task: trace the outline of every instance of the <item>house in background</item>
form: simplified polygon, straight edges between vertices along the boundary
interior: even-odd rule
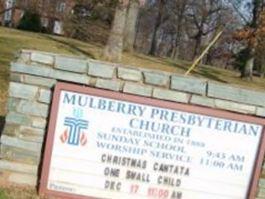
[[[77,1],[73,0],[56,0],[52,1],[46,0],[42,0],[42,5],[40,5],[40,10],[39,12],[41,16],[42,26],[49,32],[51,32],[55,34],[62,35],[64,34],[63,26],[64,20],[65,17],[72,13],[72,11]]]
[[[23,17],[23,11],[17,9],[15,0],[3,0],[5,1],[1,1],[1,24],[5,26],[12,27],[13,27],[18,24],[18,23],[20,19],[22,15]]]
[[[5,12],[3,13],[2,20],[3,24],[7,26],[10,26],[10,24],[12,20],[13,10],[13,6],[15,5],[15,1],[13,0],[7,0],[2,4],[4,4],[4,8]]]
[[[26,10],[31,8],[36,10],[40,15],[41,19],[41,23],[44,31],[45,30],[48,32],[60,35],[64,35],[63,25],[64,17],[72,13],[72,11],[76,3],[75,0],[40,0],[36,1],[32,0],[3,0],[0,5],[1,11],[4,11],[0,18],[0,21],[2,25],[10,27],[17,27]]]

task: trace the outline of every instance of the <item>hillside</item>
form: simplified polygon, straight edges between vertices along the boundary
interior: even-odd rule
[[[21,49],[32,49],[72,55],[85,56],[96,59],[100,59],[100,56],[103,46],[102,44],[94,42],[86,43],[76,40],[62,37],[21,31],[0,27],[0,104],[0,115],[5,115],[5,105],[8,87],[9,77],[9,64],[15,57],[17,52]],[[158,58],[135,53],[133,54],[124,53],[122,63],[151,69],[157,69],[180,74],[184,74],[190,64],[191,63],[180,61],[175,61],[165,58]],[[255,78],[253,82],[244,81],[239,78],[239,73],[235,72],[212,67],[213,66],[199,66],[191,75],[225,83],[247,87],[253,89],[265,89],[265,79]]]

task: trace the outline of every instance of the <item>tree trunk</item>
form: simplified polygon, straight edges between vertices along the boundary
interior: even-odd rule
[[[265,65],[264,63],[261,67],[260,77],[263,78],[265,77]]]
[[[126,20],[126,23],[124,37],[124,50],[128,51],[129,52],[133,52],[134,50],[134,45],[136,34],[136,25],[138,17],[139,9],[139,2],[137,1],[130,1],[130,3]]]
[[[253,75],[253,71],[255,56],[255,44],[251,44],[251,38],[248,43],[249,52],[247,60],[245,65],[242,71],[241,72],[241,77],[250,80],[252,80]],[[260,15],[260,13],[262,5],[262,1],[260,0],[253,0],[252,19],[250,26],[250,28],[254,29],[254,32],[252,36],[254,37],[257,30],[258,23]]]
[[[103,54],[103,59],[108,61],[115,62],[120,62],[122,57],[123,46],[124,30],[126,22],[127,8],[126,6],[121,5],[117,5],[113,22],[112,27],[108,40],[107,44],[105,47]]]
[[[241,78],[247,79],[248,80],[252,80],[253,76],[253,70],[255,62],[256,51],[255,47],[251,44],[251,40],[249,40],[248,45],[246,56],[246,61],[244,66],[241,71]]]
[[[163,11],[164,7],[164,0],[159,0],[159,8],[157,16],[155,23],[155,25],[151,41],[151,47],[149,53],[151,55],[155,55],[156,53],[156,39],[159,28],[162,22]]]
[[[263,2],[262,4],[262,0],[253,0],[253,6],[252,15],[253,13],[252,20],[250,26],[253,28],[257,28],[258,24],[259,17],[261,9]]]
[[[254,57],[250,57],[247,61],[245,65],[243,74],[242,78],[245,78],[249,80],[252,80],[253,76],[253,72],[254,62],[255,58]]]
[[[195,45],[193,54],[193,58],[194,60],[199,53],[200,48],[201,44],[202,36],[199,32],[195,39]]]
[[[174,54],[173,56],[174,60],[178,60],[180,56],[180,51],[181,45],[180,47],[182,34],[182,29],[181,25],[183,25],[181,24],[179,26],[178,24],[177,34],[175,42]],[[183,23],[181,22],[183,21],[179,22],[180,23]]]
[[[181,32],[179,27],[177,30],[177,32],[174,44],[173,43],[171,58],[175,60],[178,60],[180,55],[180,50],[181,36]]]
[[[180,52],[181,46],[180,47],[182,36],[183,30],[183,21],[187,4],[187,2],[188,1],[184,0],[182,1],[181,1],[178,7],[179,12],[178,15],[176,30],[177,33],[176,34],[175,46],[173,52],[172,57],[174,60],[178,60],[180,56]]]

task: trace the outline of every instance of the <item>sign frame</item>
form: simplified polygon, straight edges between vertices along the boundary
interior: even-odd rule
[[[87,94],[99,97],[104,97],[112,99],[153,106],[170,109],[178,111],[183,111],[191,113],[198,114],[226,119],[235,120],[241,122],[245,122],[252,123],[263,126],[261,138],[260,137],[258,150],[255,159],[250,185],[248,189],[248,199],[253,199],[256,197],[258,186],[258,182],[259,180],[265,153],[265,119],[253,116],[245,115],[240,115],[242,114],[227,111],[204,107],[188,104],[184,104],[156,99],[117,92],[84,86],[73,84],[68,83],[58,82],[55,87],[53,94],[53,98],[52,102],[50,115],[49,119],[48,130],[44,144],[44,153],[43,160],[41,163],[41,174],[40,183],[38,189],[40,195],[63,198],[82,199],[94,199],[95,197],[77,195],[56,191],[48,190],[47,188],[49,173],[49,171],[53,149],[54,133],[56,126],[61,91],[78,92],[76,93]]]

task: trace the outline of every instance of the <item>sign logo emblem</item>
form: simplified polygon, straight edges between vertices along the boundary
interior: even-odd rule
[[[82,145],[80,146],[85,146],[87,142],[87,136],[84,130],[87,130],[88,128],[88,121],[82,119],[78,119],[70,117],[66,117],[64,121],[64,126],[68,127],[67,128],[60,137],[61,142],[64,143],[68,143],[66,144],[77,146]]]

